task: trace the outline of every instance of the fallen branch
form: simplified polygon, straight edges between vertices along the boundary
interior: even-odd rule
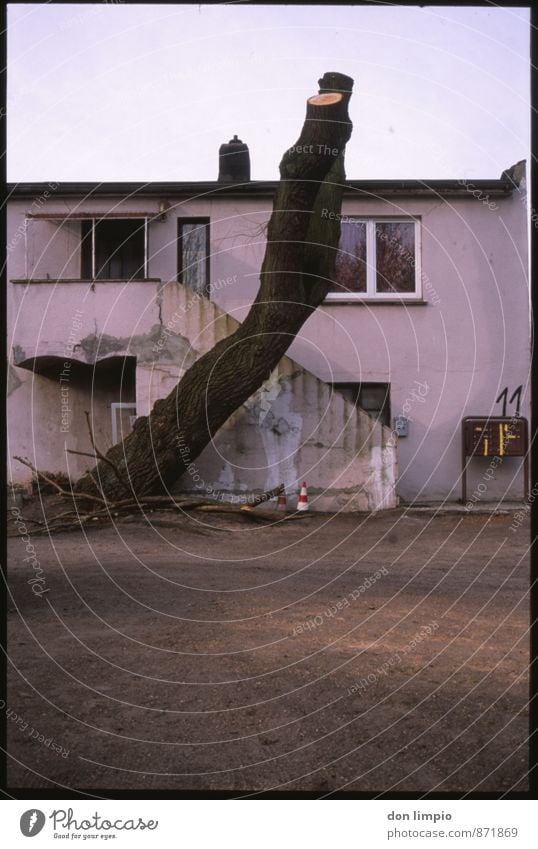
[[[28,461],[16,455],[14,458],[29,468],[40,478],[57,489],[61,496],[67,498],[83,500],[89,500],[106,505],[107,503],[104,499],[98,496],[94,496],[87,493],[77,493],[65,490],[53,480],[40,471]]]
[[[117,518],[132,518],[133,511],[137,511],[140,518],[147,518],[146,510],[172,510],[184,513],[195,511],[240,515],[258,522],[275,522],[275,513],[254,509],[279,495],[285,490],[283,485],[253,497],[250,503],[239,506],[234,504],[190,496],[135,496],[112,502],[86,492],[72,492],[66,490],[28,461],[20,457],[15,457],[18,461],[30,468],[38,477],[54,487],[61,497],[73,500],[73,509],[59,513],[46,521],[28,520],[39,526],[32,533],[39,535],[67,532],[81,528],[91,522],[97,522],[100,526]],[[95,506],[91,509],[82,509],[78,502],[91,501]],[[90,436],[96,455],[99,453],[88,421]],[[93,456],[86,453],[68,449],[69,453],[85,456]],[[278,517],[278,522],[292,517],[288,516]]]
[[[280,495],[284,493],[284,486],[285,485],[281,484],[272,490],[266,492],[254,497],[248,506],[254,507]]]

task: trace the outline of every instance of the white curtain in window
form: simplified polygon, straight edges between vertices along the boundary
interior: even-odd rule
[[[202,223],[187,223],[182,225],[182,281],[184,285],[199,294],[203,295],[207,294],[206,265],[206,225]]]

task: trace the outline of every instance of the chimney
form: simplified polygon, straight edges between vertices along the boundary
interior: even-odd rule
[[[219,149],[219,171],[218,182],[236,182],[240,183],[250,181],[250,159],[248,146],[239,139],[235,134],[228,144],[222,144]]]

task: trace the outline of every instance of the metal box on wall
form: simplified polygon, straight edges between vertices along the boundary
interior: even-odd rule
[[[462,421],[462,500],[466,501],[466,475],[468,462],[466,458],[481,457],[524,457],[525,491],[526,496],[528,489],[528,424],[526,418],[519,417],[465,417]]]

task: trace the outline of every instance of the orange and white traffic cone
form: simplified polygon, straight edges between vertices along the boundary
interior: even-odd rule
[[[285,493],[281,493],[278,497],[277,508],[278,511],[286,512],[287,510],[287,500],[286,495]]]
[[[303,481],[301,488],[297,506],[297,511],[308,511],[309,509],[307,490],[306,482]]]

